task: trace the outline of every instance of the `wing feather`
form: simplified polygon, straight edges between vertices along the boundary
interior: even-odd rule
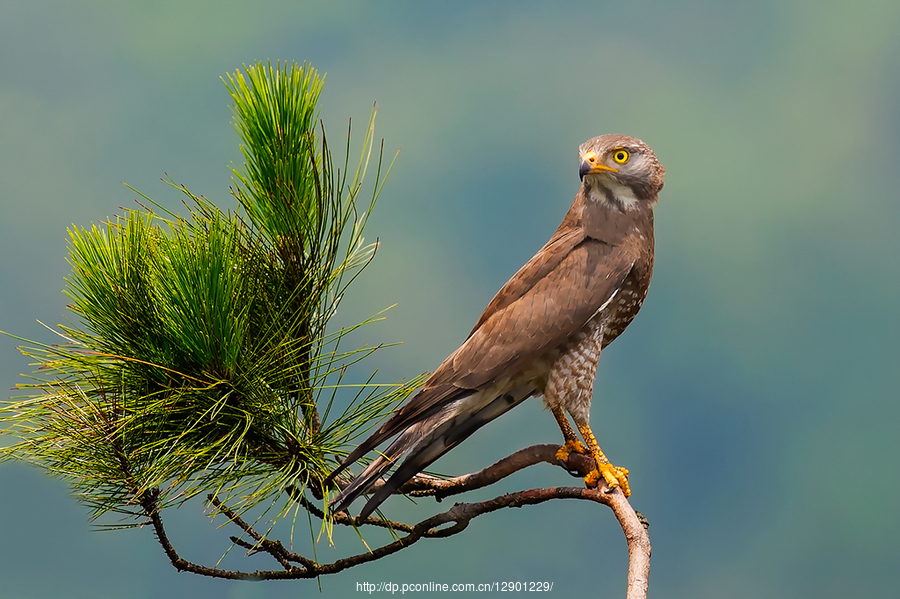
[[[485,385],[513,374],[546,352],[562,344],[583,326],[617,291],[630,271],[637,257],[619,247],[585,236],[580,228],[567,227],[565,221],[554,237],[505,284],[489,304],[466,341],[438,367],[419,392],[374,433],[356,448],[328,478],[326,484],[350,464],[388,439],[435,414],[443,408]]]

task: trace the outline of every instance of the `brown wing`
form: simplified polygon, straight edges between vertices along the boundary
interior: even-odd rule
[[[565,230],[561,227],[550,241],[504,285],[486,309],[476,327],[464,343],[441,364],[415,396],[349,455],[329,479],[360,457],[383,442],[435,413],[443,407],[487,383],[512,374],[546,351],[561,344],[584,325],[621,285],[636,259],[617,246],[583,236],[578,229]]]
[[[556,266],[534,281],[523,292],[512,288],[497,309],[484,317],[482,322],[461,347],[444,362],[428,381],[433,385],[449,384],[472,389],[516,372],[547,351],[562,344],[578,331],[617,291],[633,266],[636,258],[618,247],[590,238],[581,241],[562,257]]]
[[[570,223],[564,222],[554,235],[497,293],[485,309],[470,333],[469,338],[496,312],[505,308],[528,292],[545,276],[555,269],[572,250],[585,239],[584,232],[580,227],[565,227]]]
[[[561,226],[556,233],[500,290],[485,309],[476,325],[463,344],[441,364],[423,386],[421,391],[382,426],[385,434],[381,441],[433,413],[442,406],[470,392],[494,376],[480,377],[484,380],[473,380],[471,376],[459,376],[466,368],[465,363],[479,357],[471,353],[478,348],[496,346],[495,359],[510,350],[511,337],[503,335],[502,330],[496,330],[498,325],[508,324],[510,320],[517,320],[522,311],[541,297],[550,277],[556,284],[564,273],[558,270],[570,255],[585,239],[581,228],[565,228]],[[534,324],[539,324],[542,314],[531,314]],[[552,302],[538,301],[546,308],[552,309]],[[518,330],[519,337],[528,337],[528,331]],[[527,300],[512,308],[514,304],[527,296]]]

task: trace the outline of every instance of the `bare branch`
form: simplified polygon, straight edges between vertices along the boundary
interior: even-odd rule
[[[156,536],[173,565],[179,570],[217,578],[236,579],[302,579],[337,573],[345,569],[382,558],[411,546],[423,538],[441,538],[455,535],[466,529],[472,519],[501,509],[533,505],[556,499],[577,499],[600,503],[611,508],[625,535],[629,553],[628,585],[626,599],[644,599],[647,593],[651,550],[646,521],[633,509],[620,489],[609,490],[605,485],[598,489],[578,487],[555,487],[525,490],[507,494],[480,502],[458,503],[448,510],[413,525],[372,517],[360,521],[344,513],[333,515],[336,524],[387,528],[405,535],[383,546],[368,552],[341,559],[329,564],[322,564],[286,549],[280,541],[267,539],[216,498],[210,496],[211,503],[255,542],[231,537],[234,543],[254,553],[267,553],[280,564],[281,570],[234,571],[198,565],[180,558],[165,533],[154,493],[145,494],[141,503],[156,532]],[[420,474],[403,488],[405,492],[434,496],[438,500],[447,496],[487,486],[526,467],[543,462],[557,464],[556,453],[559,445],[535,445],[519,451],[480,471],[449,479]],[[562,466],[571,473],[586,474],[594,467],[591,457],[573,453]],[[301,494],[294,498],[315,517],[324,518],[324,513]]]
[[[489,486],[508,476],[525,468],[541,463],[558,464],[556,453],[561,447],[555,444],[538,444],[520,450],[479,471],[455,477],[448,478],[420,473],[396,490],[395,494],[408,494],[414,496],[434,496],[438,502],[445,497]],[[572,452],[566,465],[567,470],[585,475],[593,468],[593,461],[590,457]],[[341,489],[350,483],[351,479],[340,477],[335,481]],[[369,492],[374,493],[384,485],[384,480],[379,480],[374,483]]]
[[[448,496],[488,486],[518,471],[533,465],[544,462],[556,465],[556,454],[560,445],[545,444],[531,446],[518,451],[479,471],[448,479],[426,475],[419,475],[401,488],[401,492],[408,493],[415,496],[434,496],[438,501]]]

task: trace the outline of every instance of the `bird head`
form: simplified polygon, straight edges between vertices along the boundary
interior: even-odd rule
[[[624,209],[636,208],[640,202],[655,203],[663,186],[665,170],[650,147],[641,140],[629,136],[608,134],[593,138],[582,144],[579,149],[580,161],[579,175],[589,198],[615,204]]]

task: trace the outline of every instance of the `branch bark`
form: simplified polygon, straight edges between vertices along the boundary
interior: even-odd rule
[[[336,573],[351,567],[379,559],[411,546],[423,538],[440,538],[452,536],[465,530],[473,518],[502,509],[533,505],[556,499],[573,499],[590,501],[608,506],[616,517],[626,538],[629,555],[628,585],[625,599],[643,599],[647,595],[651,549],[646,520],[634,510],[620,489],[609,490],[605,484],[599,488],[567,487],[538,488],[505,494],[485,501],[455,504],[452,508],[413,525],[372,517],[360,521],[342,513],[333,516],[335,524],[354,526],[374,526],[388,528],[405,535],[388,544],[365,553],[344,558],[329,564],[322,564],[286,549],[280,541],[267,539],[216,498],[210,496],[211,503],[255,542],[230,537],[232,541],[252,553],[267,553],[281,566],[281,570],[234,571],[198,565],[180,557],[166,534],[153,493],[144,497],[142,505],[166,554],[176,569],[216,578],[237,579],[301,579]],[[439,501],[445,497],[490,485],[524,468],[543,462],[557,464],[556,453],[559,445],[536,445],[520,450],[480,471],[452,478],[419,475],[398,491],[423,496],[433,496]],[[590,457],[573,453],[562,467],[572,474],[585,475],[593,469],[594,463]],[[302,506],[317,518],[324,518],[322,511],[300,494],[297,499]]]

